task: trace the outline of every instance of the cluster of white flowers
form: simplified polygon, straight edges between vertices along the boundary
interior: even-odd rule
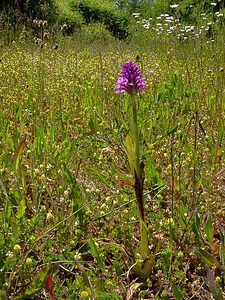
[[[133,13],[132,15],[136,18],[140,17],[140,13]]]
[[[215,16],[219,18],[219,17],[223,17],[225,15],[221,12],[217,12],[216,11]]]
[[[177,4],[171,4],[170,7],[172,12],[174,12],[174,15],[164,14],[159,15],[154,21],[152,18],[142,19],[140,13],[133,13],[133,16],[137,19],[137,23],[141,24],[144,29],[154,31],[157,35],[164,34],[169,35],[173,34],[177,36],[178,39],[182,39],[184,40],[191,37],[199,37],[205,34],[210,33],[213,23],[221,20],[219,19],[225,15],[221,12],[223,11],[213,13],[211,12],[208,16],[204,13],[201,14],[202,22],[203,25],[197,28],[193,25],[182,25],[179,20],[176,16],[176,9],[180,6]],[[215,2],[211,2],[211,6],[215,6],[218,4]]]

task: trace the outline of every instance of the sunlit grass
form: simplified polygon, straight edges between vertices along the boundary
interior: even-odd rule
[[[0,135],[1,237],[0,284],[3,296],[22,295],[38,272],[50,264],[54,279],[56,296],[74,299],[86,291],[87,298],[105,292],[124,297],[132,279],[129,269],[136,259],[139,238],[137,214],[124,139],[129,129],[127,122],[130,112],[127,96],[115,94],[115,86],[122,64],[129,60],[136,61],[146,79],[147,87],[139,102],[138,121],[142,146],[141,156],[145,163],[145,177],[144,194],[146,198],[146,222],[148,226],[150,251],[156,246],[156,255],[152,275],[144,287],[145,298],[153,299],[150,293],[172,297],[176,290],[186,299],[194,295],[195,288],[203,285],[204,254],[201,262],[194,249],[206,250],[213,255],[207,263],[217,266],[217,283],[222,287],[224,283],[224,172],[224,123],[225,113],[224,90],[224,50],[218,39],[208,43],[206,38],[183,41],[160,37],[155,44],[137,46],[128,41],[102,47],[97,44],[92,49],[66,38],[60,39],[58,48],[54,49],[50,42],[43,45],[16,43],[0,48],[0,112],[1,122]],[[42,284],[35,289],[31,284],[31,296],[40,293],[44,289]],[[200,292],[205,298],[210,292],[203,288]],[[19,148],[23,139],[25,144],[23,151]],[[213,259],[219,262],[219,268]]]

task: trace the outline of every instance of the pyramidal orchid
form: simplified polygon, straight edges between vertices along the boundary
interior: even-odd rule
[[[134,62],[130,61],[128,61],[123,64],[120,76],[119,76],[116,87],[116,93],[127,93],[131,96],[135,95],[138,92],[143,92],[146,86],[145,80],[143,77],[139,68]]]
[[[140,232],[141,236],[140,249],[140,254],[144,260],[148,255],[148,245],[147,228],[145,223],[144,204],[143,192],[144,174],[144,163],[141,159],[140,150],[140,138],[138,124],[138,117],[137,119],[138,111],[136,94],[145,90],[146,84],[145,79],[144,79],[138,66],[132,61],[128,61],[123,64],[121,72],[117,81],[115,92],[118,93],[127,93],[130,97],[130,106],[132,110],[132,115],[129,121],[129,133],[126,137],[125,142],[128,159],[131,173],[132,173],[134,181],[134,189],[138,206],[139,213],[140,219]]]

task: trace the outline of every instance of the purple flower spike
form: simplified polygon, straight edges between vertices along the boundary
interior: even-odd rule
[[[123,64],[120,76],[119,76],[116,87],[116,93],[127,93],[132,96],[138,92],[143,92],[146,86],[145,80],[143,77],[139,68],[134,62],[130,61],[128,61]]]

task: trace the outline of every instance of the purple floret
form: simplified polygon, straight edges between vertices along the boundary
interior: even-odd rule
[[[140,92],[144,91],[146,85],[145,80],[143,77],[139,68],[136,64],[131,61],[128,61],[123,64],[120,76],[119,76],[116,87],[116,93],[127,93],[132,96],[138,92]]]

